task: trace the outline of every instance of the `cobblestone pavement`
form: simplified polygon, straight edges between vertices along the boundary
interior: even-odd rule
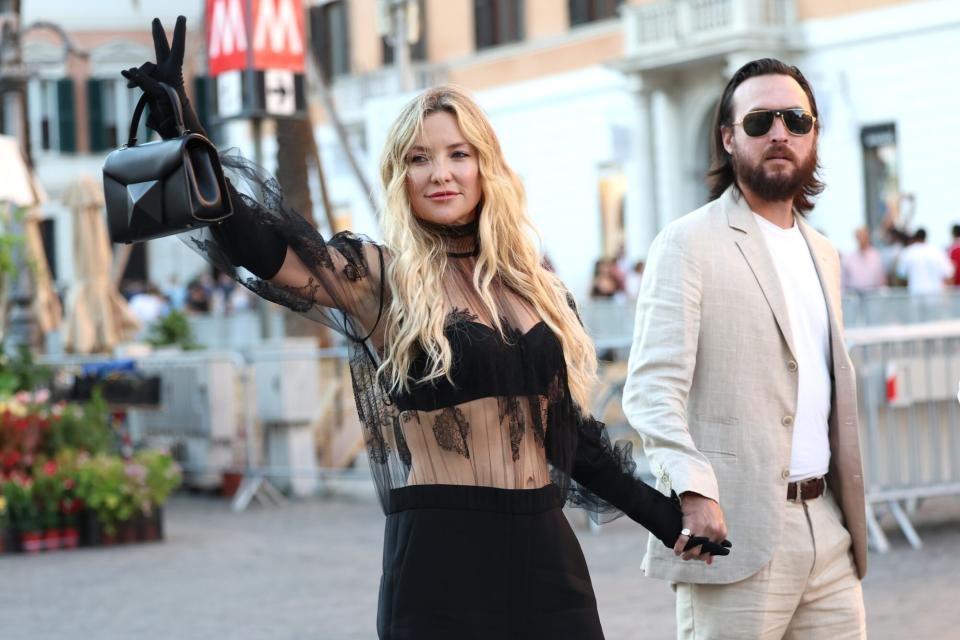
[[[271,639],[373,640],[383,518],[372,496],[356,495],[296,502],[282,508],[253,507],[243,514],[233,514],[225,500],[187,495],[175,498],[167,509],[167,540],[163,543],[46,554],[34,557],[0,556],[0,637],[4,640],[236,639],[247,640]],[[871,569],[864,584],[870,640],[903,640],[913,638],[960,639],[960,506],[958,498],[926,502],[921,509],[924,550],[914,552],[896,531],[891,533],[892,553],[871,556]],[[594,535],[574,511],[572,516],[593,576],[607,640],[670,639],[674,634],[673,595],[664,583],[642,577],[640,566],[645,533],[623,518]]]

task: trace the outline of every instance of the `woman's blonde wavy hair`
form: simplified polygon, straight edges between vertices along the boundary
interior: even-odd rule
[[[427,231],[417,222],[406,191],[407,154],[422,130],[425,116],[443,111],[454,116],[464,137],[477,151],[482,194],[479,215],[479,251],[472,281],[497,329],[504,335],[490,283],[497,277],[531,304],[539,316],[559,338],[565,359],[569,385],[574,401],[587,414],[597,366],[595,348],[568,299],[568,292],[560,280],[543,266],[541,256],[529,232],[536,233],[527,214],[525,192],[518,177],[505,162],[498,139],[486,115],[464,91],[455,86],[443,85],[427,90],[404,107],[389,133],[379,165],[385,196],[385,212],[382,222],[386,245],[393,255],[386,273],[392,297],[385,321],[385,356],[380,369],[394,391],[408,390],[411,382],[407,374],[420,349],[427,355],[427,373],[420,382],[449,377],[453,354],[443,332],[447,311],[439,298],[448,256],[442,239]]]

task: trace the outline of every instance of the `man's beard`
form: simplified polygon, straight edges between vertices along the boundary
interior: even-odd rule
[[[736,152],[733,156],[734,168],[738,181],[763,200],[773,202],[780,202],[792,200],[811,182],[817,167],[817,150],[814,146],[803,163],[794,165],[794,171],[783,170],[770,175],[764,167],[764,163],[771,154],[787,154],[790,160],[796,163],[796,155],[780,145],[769,148],[755,165],[751,165]]]

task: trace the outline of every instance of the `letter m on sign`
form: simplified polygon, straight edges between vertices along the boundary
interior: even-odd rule
[[[207,23],[208,65],[209,75],[214,76],[227,71],[246,68],[248,47],[245,10],[248,0],[207,0]]]
[[[253,9],[255,18],[253,32],[254,68],[258,70],[275,69],[303,73],[305,65],[305,50],[304,15],[301,0],[253,0]]]

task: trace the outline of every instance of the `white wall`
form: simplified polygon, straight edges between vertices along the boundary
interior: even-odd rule
[[[955,167],[960,141],[960,129],[953,120],[960,103],[960,1],[939,0],[913,3],[836,19],[810,22],[803,26],[807,52],[800,66],[812,81],[822,107],[823,129],[820,154],[827,186],[810,220],[825,231],[842,252],[853,249],[853,230],[866,222],[860,131],[863,126],[891,122],[896,123],[901,191],[917,194],[917,212],[914,225],[926,227],[931,243],[947,245],[951,225],[960,221],[960,204]]]

